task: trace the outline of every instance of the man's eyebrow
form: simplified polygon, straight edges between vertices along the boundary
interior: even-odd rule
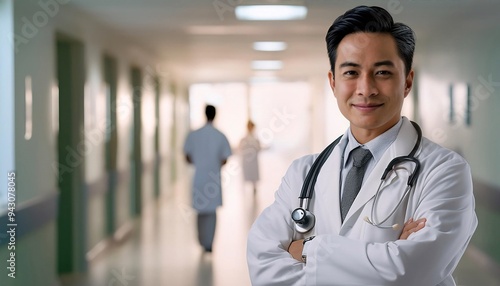
[[[375,67],[384,66],[388,66],[393,67],[395,66],[393,62],[389,60],[385,60],[385,61],[376,62],[374,65]]]
[[[345,62],[339,65],[341,66],[339,66],[340,68],[347,67],[360,67],[360,65],[356,63],[352,62],[348,62],[350,61],[346,62]]]
[[[394,67],[395,65],[392,61],[388,60],[384,60],[384,61],[377,62],[373,65],[376,67],[383,66],[387,66]],[[360,67],[361,65],[354,62],[353,62],[348,61],[343,63],[339,66],[340,68],[347,67]]]

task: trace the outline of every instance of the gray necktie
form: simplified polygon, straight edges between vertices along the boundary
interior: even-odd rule
[[[358,147],[351,152],[353,165],[346,177],[345,182],[341,204],[341,217],[343,222],[350,208],[360,189],[362,184],[365,171],[366,171],[367,163],[372,157],[371,151]]]

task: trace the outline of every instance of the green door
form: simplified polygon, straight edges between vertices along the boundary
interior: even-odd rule
[[[59,89],[59,131],[57,137],[58,147],[58,176],[59,198],[57,240],[58,273],[80,272],[86,270],[85,247],[86,228],[85,217],[85,212],[87,204],[83,188],[85,153],[85,142],[82,134],[84,118],[84,58],[83,45],[76,41],[59,35],[56,41],[57,78]]]

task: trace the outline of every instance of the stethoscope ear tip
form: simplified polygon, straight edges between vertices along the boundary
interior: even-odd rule
[[[383,226],[379,224],[374,224],[367,215],[366,217],[365,215],[364,220],[364,221],[374,226],[382,228],[392,228],[394,230],[398,230],[400,229],[400,225],[398,224],[394,224],[391,226]]]

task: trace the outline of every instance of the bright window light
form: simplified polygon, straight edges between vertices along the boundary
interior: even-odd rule
[[[286,49],[287,48],[287,44],[284,42],[276,42],[268,41],[265,41],[261,42],[254,42],[253,45],[253,49],[259,51],[282,51]]]
[[[289,5],[245,5],[241,6],[236,6],[235,12],[237,19],[242,20],[255,20],[259,21],[266,20],[300,20],[305,19],[307,13],[307,9],[305,6]]]
[[[25,79],[25,134],[24,136],[26,140],[30,140],[32,137],[32,116],[33,106],[32,108],[33,101],[32,96],[33,98],[32,91],[32,80],[31,76],[27,76]]]
[[[274,60],[255,60],[257,61],[252,61],[252,63],[251,65],[253,70],[278,70],[282,69],[283,65],[282,61]]]

